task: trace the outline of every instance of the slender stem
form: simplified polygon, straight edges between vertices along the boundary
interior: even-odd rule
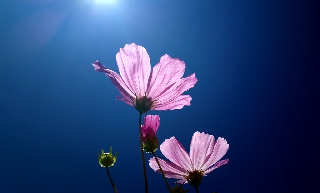
[[[143,170],[144,174],[145,188],[145,193],[148,193],[148,184],[147,177],[146,168],[145,157],[143,148],[142,137],[141,124],[141,120],[142,114],[140,111],[139,116],[139,127],[140,141],[139,139],[140,143],[140,148],[142,160]]]
[[[167,187],[169,191],[170,192],[171,192],[171,188],[167,180],[167,178],[166,178],[161,166],[157,157],[155,154],[155,152],[152,152],[153,155],[156,160],[157,163],[160,169],[161,173],[163,177]]]
[[[110,182],[113,188],[115,193],[118,193],[114,183],[113,182],[113,181],[110,174],[108,167],[106,167],[107,173],[110,180]]]
[[[196,189],[196,193],[199,193],[198,186],[196,186],[195,189]]]

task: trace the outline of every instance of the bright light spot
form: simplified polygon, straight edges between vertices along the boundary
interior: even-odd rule
[[[95,2],[100,3],[107,3],[112,4],[110,3],[115,3],[116,0],[95,0]]]

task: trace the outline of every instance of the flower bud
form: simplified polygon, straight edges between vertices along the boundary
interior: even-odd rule
[[[113,166],[116,161],[118,152],[113,156],[112,153],[112,146],[110,147],[110,151],[109,153],[105,153],[103,149],[101,149],[101,154],[98,153],[98,161],[101,167],[109,167]]]
[[[158,149],[159,143],[158,139],[155,137],[151,139],[147,139],[144,143],[143,141],[143,148],[146,153],[150,153],[154,152]]]
[[[156,138],[156,133],[160,124],[160,117],[157,115],[147,115],[144,120],[144,122],[145,124],[141,126],[141,134],[142,132],[141,140],[143,143],[143,148],[145,152],[149,153],[154,152],[158,149],[159,143],[157,136]]]

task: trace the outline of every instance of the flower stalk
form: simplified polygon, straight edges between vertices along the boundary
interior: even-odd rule
[[[196,192],[197,193],[199,193],[198,186],[195,186]]]
[[[155,153],[153,151],[152,153],[158,165],[160,170],[165,182],[167,187],[170,193],[171,191],[172,193],[172,190],[167,180],[167,178],[166,178],[161,166],[157,157]]]
[[[111,176],[110,172],[109,171],[108,167],[106,167],[106,170],[111,184],[113,188],[115,193],[118,193],[117,188],[116,190],[115,184],[114,184],[112,179]]]
[[[143,113],[139,112],[139,134],[140,148],[142,160],[143,170],[144,175],[145,189],[145,193],[148,193],[148,184],[147,177],[146,168],[145,157],[143,147],[142,137],[141,124],[141,120],[142,114]]]

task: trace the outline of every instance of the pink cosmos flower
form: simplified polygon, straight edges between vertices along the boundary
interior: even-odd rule
[[[159,115],[147,115],[144,120],[144,122],[145,124],[141,126],[142,134],[142,139],[141,139],[143,143],[145,143],[149,140],[154,140],[156,137],[156,133],[160,124],[160,119]]]
[[[131,44],[126,44],[125,47],[120,49],[116,56],[117,63],[120,73],[120,75],[102,65],[98,60],[92,64],[96,71],[104,72],[118,89],[122,97],[117,97],[117,98],[130,105],[135,107],[140,113],[144,113],[150,110],[168,110],[181,109],[185,105],[189,106],[192,98],[188,95],[182,95],[182,93],[196,85],[197,79],[194,74],[182,79],[185,69],[185,63],[178,59],[172,58],[167,55],[162,56],[159,63],[155,65],[151,72],[150,58],[145,48],[133,43]]]
[[[156,136],[156,133],[160,124],[160,119],[159,115],[147,115],[144,120],[144,122],[145,124],[141,126],[142,136],[141,135],[141,140],[143,143],[143,148],[146,152],[150,153],[151,152],[155,152],[158,148],[159,144],[158,139]]]
[[[229,145],[225,139],[219,137],[216,142],[213,135],[205,134],[205,133],[195,132],[192,138],[190,146],[190,154],[188,154],[180,142],[173,137],[167,139],[160,145],[160,149],[163,155],[171,161],[172,163],[159,159],[160,164],[167,178],[174,178],[180,180],[176,182],[183,184],[187,182],[191,185],[196,187],[201,184],[202,177],[213,171],[215,169],[229,162],[229,159],[226,159],[219,161],[226,153],[229,148]],[[151,158],[149,161],[149,165],[154,171],[160,172],[157,164],[155,158]]]

